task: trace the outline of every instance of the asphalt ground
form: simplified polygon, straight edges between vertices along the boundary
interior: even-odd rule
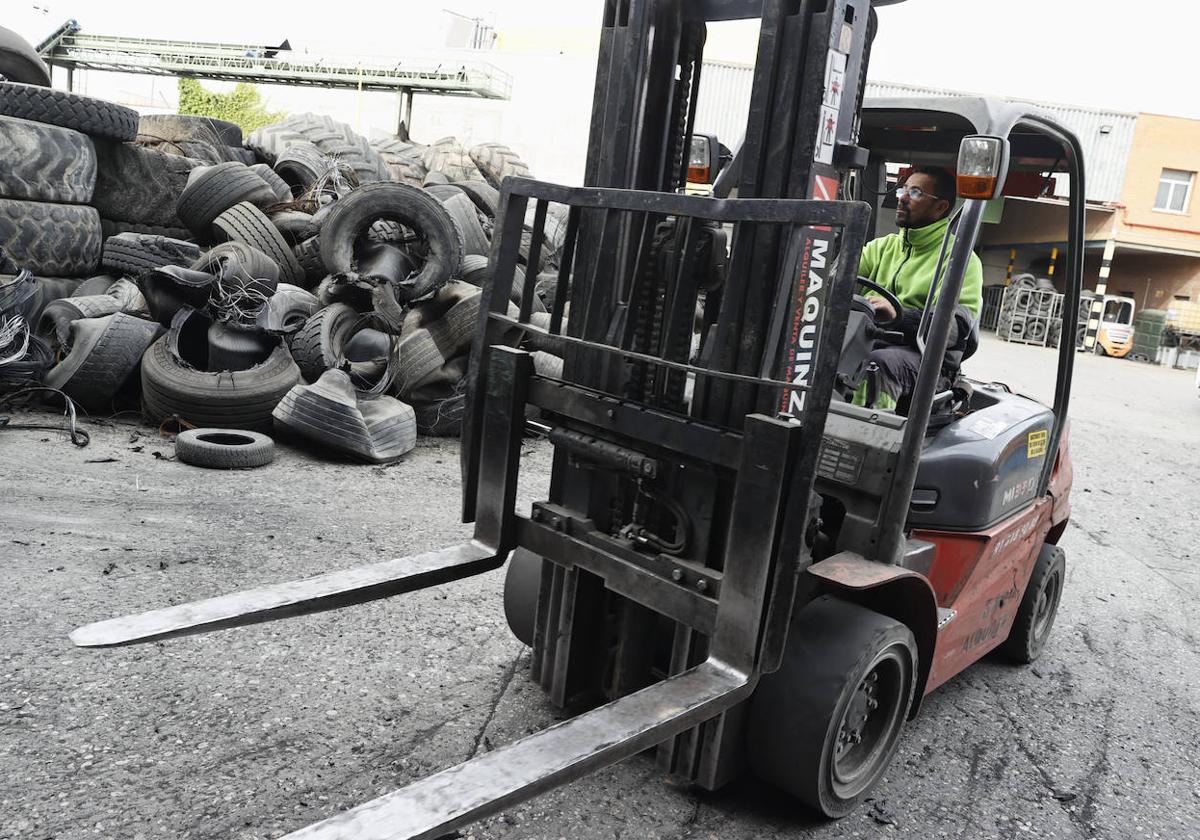
[[[86,422],[93,444],[77,450],[59,432],[0,430],[5,497],[0,512],[0,838],[156,840],[277,837],[541,728],[559,717],[527,678],[528,650],[511,637],[501,611],[503,571],[414,594],[320,615],[128,648],[84,651],[69,644],[68,632],[90,621],[399,556],[460,541],[457,443],[425,439],[403,462],[386,467],[352,465],[283,447],[276,462],[262,470],[216,473],[175,462],[171,443],[129,417]],[[1081,355],[1072,398],[1073,517],[1063,540],[1069,577],[1049,648],[1032,668],[984,659],[929,697],[871,802],[840,822],[821,822],[751,778],[709,795],[671,784],[648,757],[639,757],[506,811],[463,832],[476,840],[842,838],[1196,838],[1200,836],[1200,569],[1196,547],[1196,488],[1200,470],[1200,409],[1193,374]],[[1042,395],[1053,391],[1054,353],[990,340],[968,365],[968,373]],[[524,503],[544,494],[549,448],[531,441],[522,458]]]

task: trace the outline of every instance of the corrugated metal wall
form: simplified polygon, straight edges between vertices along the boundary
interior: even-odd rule
[[[701,71],[696,123],[696,131],[703,133],[715,133],[726,146],[736,151],[744,135],[749,110],[750,96],[753,78],[753,68],[748,66],[717,62],[705,62]]]
[[[1077,135],[1083,147],[1087,176],[1087,199],[1098,202],[1119,202],[1136,122],[1134,114],[1039,102],[1009,97],[1009,101],[1032,103],[1049,112]],[[753,67],[719,62],[705,62],[701,77],[701,86],[696,125],[698,131],[715,132],[728,147],[735,148],[744,134],[753,77]],[[974,95],[961,92],[868,80],[866,97]]]

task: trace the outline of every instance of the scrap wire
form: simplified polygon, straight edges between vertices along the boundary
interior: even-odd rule
[[[25,358],[29,350],[31,333],[25,320],[22,316],[16,315],[11,317],[0,320],[0,352],[6,352],[9,348],[18,347],[13,353],[0,360],[0,366],[20,361]]]
[[[247,324],[254,322],[268,302],[271,295],[253,287],[256,281],[237,260],[223,260],[221,272],[217,279],[211,301],[212,307],[220,319]],[[246,282],[228,286],[227,281],[235,278]]]
[[[48,392],[58,395],[64,400],[65,406],[64,414],[67,418],[67,428],[72,444],[80,448],[88,446],[90,442],[90,435],[84,430],[77,427],[76,407],[72,399],[61,390],[46,386],[35,386],[15,391],[0,398],[0,408],[18,397],[39,392]],[[0,428],[9,429],[64,431],[61,427],[42,424],[13,424],[5,417],[0,419]]]

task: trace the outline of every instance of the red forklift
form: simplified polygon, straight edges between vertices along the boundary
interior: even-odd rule
[[[1077,138],[1037,109],[971,99],[861,101],[877,17],[870,0],[606,0],[584,188],[507,179],[468,379],[469,408],[462,441],[463,519],[476,523],[471,541],[432,552],[81,627],[71,639],[89,648],[138,643],[350,606],[460,579],[509,564],[504,607],[514,633],[532,647],[531,677],[573,718],[289,835],[296,838],[438,838],[532,796],[652,748],[667,773],[710,791],[750,771],[830,818],[847,814],[873,791],[926,694],[996,648],[1019,662],[1037,658],[1051,630],[1065,578],[1064,555],[1056,546],[1069,516],[1068,406],[1074,350],[1063,343],[1051,408],[994,383],[945,382],[943,364],[953,313],[987,202],[1002,194],[1008,172],[1068,172],[1071,192],[1064,314],[1077,312],[1082,274],[1085,172]],[[887,293],[856,276],[859,254],[876,227],[891,168],[912,163],[955,167],[960,198],[919,333],[922,361],[916,388],[900,413],[853,405],[849,398],[871,373],[864,361],[873,341],[888,338],[861,292]],[[709,196],[683,195],[688,176],[714,178],[720,144],[693,135],[707,23],[758,18],[760,41],[744,142]],[[547,325],[531,317],[536,277],[517,274],[525,218],[533,218],[533,265],[551,204],[566,208],[566,235]],[[522,438],[534,431],[555,448],[548,498],[519,512],[516,497]],[[531,354],[541,351],[564,359],[561,373],[535,372]]]

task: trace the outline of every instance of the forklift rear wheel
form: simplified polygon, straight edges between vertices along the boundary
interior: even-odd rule
[[[1030,663],[1037,659],[1043,650],[1053,626],[1061,598],[1065,576],[1065,554],[1061,548],[1046,543],[1042,548],[1007,639],[1000,645],[999,650],[1002,655],[1018,663]]]
[[[503,595],[505,616],[511,631],[517,639],[529,646],[533,645],[536,610],[540,587],[543,558],[523,548],[517,548],[509,558]]]
[[[882,776],[896,749],[915,694],[918,657],[914,636],[905,624],[860,606],[825,595],[803,608],[793,619],[781,669],[762,678],[751,701],[747,736],[749,761],[755,773],[828,817],[838,818],[849,814],[870,792]]]

